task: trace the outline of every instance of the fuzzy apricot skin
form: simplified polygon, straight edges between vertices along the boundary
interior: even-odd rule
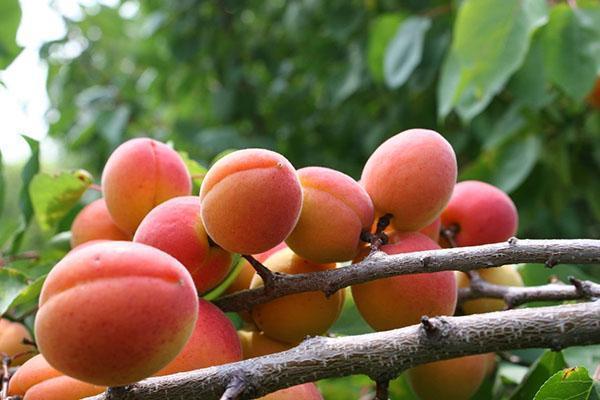
[[[84,207],[78,214],[74,220],[71,227],[71,247],[74,248],[84,243],[95,240],[119,240],[126,241],[131,239],[131,236],[122,231],[114,222],[106,206],[105,200],[101,198],[94,201]]]
[[[271,393],[265,396],[258,399],[259,400],[323,400],[323,397],[314,383],[306,383],[300,385],[294,386]]]
[[[372,199],[375,209],[382,214],[389,213],[393,215],[391,222],[395,229],[401,231],[417,231],[431,223],[442,210],[450,198],[457,176],[456,156],[450,144],[437,132],[424,129],[410,129],[393,136],[378,147],[366,162],[361,178],[361,183]]]
[[[77,400],[104,392],[106,387],[98,386],[83,382],[64,375],[57,370],[50,366],[40,353],[21,366],[10,379],[8,393],[12,396],[22,396],[24,400]]]
[[[407,377],[411,387],[420,400],[466,400],[470,399],[472,395],[476,393],[484,379],[489,361],[489,353],[450,359],[421,365],[407,371]]]
[[[190,195],[192,188],[191,178],[186,166],[179,154],[165,144],[149,138],[136,138],[128,141],[120,145],[111,155],[107,161],[102,176],[102,190],[110,215],[117,226],[126,233],[132,236],[145,215],[157,205],[173,197]]]
[[[516,234],[518,223],[518,215],[516,207],[508,195],[498,188],[485,182],[475,181],[463,181],[456,185],[450,201],[441,215],[441,223],[447,229],[458,229],[454,236],[454,240],[459,247],[480,245],[505,241]]]
[[[312,336],[324,334],[335,322],[341,311],[344,299],[344,293],[341,289],[328,298],[321,292],[308,292],[289,295],[281,297],[266,303],[255,306],[252,310],[252,317],[258,328],[271,338],[290,344],[297,344],[308,335]],[[279,251],[268,258],[264,264],[267,268],[274,272],[290,274],[308,273],[333,269],[337,266],[333,263],[327,264],[317,264],[302,258],[286,248]],[[256,274],[252,280],[251,289],[264,285],[262,279]]]
[[[172,361],[155,375],[166,375],[230,363],[242,360],[242,347],[236,331],[232,323],[222,311],[210,302],[200,299],[198,317],[193,333],[186,345],[173,361]]]
[[[503,286],[512,286],[523,287],[524,283],[521,276],[514,265],[503,265],[505,266],[481,269],[477,271],[482,279],[490,283]],[[475,314],[500,311],[506,309],[506,304],[503,299],[483,298],[478,299],[469,300],[462,303],[461,307],[465,314]],[[455,271],[458,288],[465,288],[469,286],[470,279],[464,272]]]
[[[159,249],[173,256],[187,268],[195,282],[198,292],[202,294],[217,286],[227,275],[230,269],[231,255],[227,252],[217,247],[210,246],[209,241],[200,217],[201,207],[199,198],[195,196],[182,196],[168,200],[154,208],[141,222],[133,238],[134,242],[146,244]]]
[[[268,250],[286,239],[296,224],[302,205],[302,190],[296,172],[290,162],[280,154],[264,149],[246,149],[233,152],[220,159],[210,168],[203,181],[200,192],[202,207],[202,220],[208,234],[214,242],[229,252],[244,254],[257,254]]]
[[[370,228],[373,222],[374,214],[373,204],[366,191],[353,179],[347,175],[329,168],[317,167],[309,167],[298,170],[298,175],[303,191],[303,203],[299,219],[294,229],[286,240],[286,244],[298,255],[314,262],[322,263],[346,261],[355,257],[359,249],[361,232]]]
[[[253,358],[284,351],[291,349],[292,345],[275,340],[268,337],[263,332],[255,331],[239,330],[238,335],[242,346],[243,358],[246,359]]]
[[[31,341],[32,338],[26,327],[22,324],[18,322],[12,322],[6,319],[0,319],[0,354],[5,354],[12,357],[11,362],[11,366],[17,366],[22,364],[35,355],[35,348],[23,343],[24,339]]]
[[[372,328],[379,331],[394,329],[418,323],[423,316],[453,315],[456,307],[457,297],[457,288],[453,270],[441,272],[403,275],[371,281],[351,287],[353,299],[361,315]],[[428,237],[416,232],[411,233],[394,233],[396,243],[381,246],[381,250],[387,254],[394,254],[439,249],[440,247]]]
[[[198,298],[192,279],[185,267],[171,256],[155,248],[138,243],[113,241],[91,244],[69,253],[52,269],[42,288],[35,324],[35,334],[39,350],[53,367],[65,374],[82,381],[103,386],[120,386],[133,383],[152,375],[170,362],[182,349],[192,333],[198,314]]]

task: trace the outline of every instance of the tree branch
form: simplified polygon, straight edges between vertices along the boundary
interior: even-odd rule
[[[242,377],[245,383],[243,391],[235,394],[244,399],[257,397],[283,388],[311,381],[356,374],[364,374],[381,381],[382,373],[395,376],[407,369],[424,363],[467,355],[516,349],[546,347],[561,349],[569,346],[595,344],[600,343],[600,301],[580,304],[521,309],[467,316],[427,318],[428,330],[421,324],[395,330],[362,335],[336,338],[316,337],[308,339],[295,348],[287,351],[234,363],[163,377],[151,378],[130,386],[117,397],[110,398],[120,400],[189,399],[218,400],[231,385],[232,380]],[[104,394],[91,398],[95,400],[107,400]]]
[[[391,255],[387,255],[381,252],[375,252],[359,263],[336,269],[307,274],[285,275],[278,275],[276,284],[268,290],[264,287],[243,291],[217,299],[214,303],[224,311],[235,311],[248,310],[255,306],[286,295],[309,291],[321,291],[330,296],[341,288],[365,282],[404,274],[425,273],[453,270],[465,271],[517,263],[545,263],[550,266],[560,263],[568,263],[589,264],[600,263],[600,240],[583,239],[563,240],[518,240],[512,237],[508,242],[488,245],[437,250]]]

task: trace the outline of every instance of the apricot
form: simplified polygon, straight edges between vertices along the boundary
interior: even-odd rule
[[[463,181],[456,185],[450,201],[441,215],[441,221],[444,228],[456,229],[454,239],[458,247],[480,245],[505,241],[516,234],[518,222],[518,216],[516,207],[508,195],[498,188],[485,182],[475,181]]]
[[[6,319],[0,319],[0,356],[6,355],[11,357],[11,366],[17,366],[22,364],[29,359],[33,357],[35,348],[29,345],[23,344],[24,339],[31,341],[32,338],[26,327],[22,324],[18,322],[12,322]]]
[[[237,332],[242,346],[243,358],[247,359],[267,355],[288,350],[292,347],[290,344],[284,343],[270,338],[263,333],[264,332],[241,330]]]
[[[344,299],[344,292],[340,290],[328,298],[321,292],[305,292],[281,297],[266,303],[255,306],[252,310],[252,317],[258,328],[271,338],[291,344],[297,344],[306,336],[323,334],[331,327],[340,314]],[[324,264],[318,264],[302,258],[286,248],[279,251],[272,255],[263,264],[272,271],[281,273],[292,274],[307,273],[332,269],[336,267],[336,263]],[[255,274],[250,287],[254,288],[264,285],[260,275]]]
[[[424,129],[410,129],[393,136],[378,147],[366,162],[361,178],[361,182],[371,198],[376,210],[383,214],[389,213],[393,215],[392,224],[398,231],[416,231],[430,224],[442,210],[449,200],[456,181],[457,171],[456,156],[450,144],[437,132]]]
[[[51,270],[42,288],[35,325],[35,335],[39,349],[50,365],[65,374],[82,381],[103,386],[121,386],[135,382],[151,375],[167,365],[182,349],[192,333],[198,314],[198,299],[192,278],[184,266],[171,256],[155,248],[140,243],[112,241],[91,244],[68,254]]]
[[[487,360],[486,360],[487,354],[481,354],[451,359],[420,365],[407,371],[407,377],[411,387],[420,400],[436,400],[440,399],[449,400],[468,400],[472,395],[476,393],[485,376]]]
[[[483,355],[486,361],[485,374],[486,377],[492,375],[496,368],[496,354],[492,352],[490,353],[486,353]]]
[[[172,361],[155,375],[166,375],[230,363],[242,360],[242,348],[236,331],[232,323],[222,311],[210,302],[200,299],[199,303],[198,318],[193,332],[186,345],[173,361]]]
[[[263,397],[259,398],[259,400],[323,400],[323,397],[314,383],[306,383],[300,385],[294,386],[271,393]]]
[[[482,269],[478,270],[480,277],[486,281],[497,285],[508,286],[525,286],[521,276],[514,265],[505,265],[500,267]],[[465,314],[471,314],[484,313],[505,310],[506,304],[502,299],[484,298],[471,300],[465,301],[461,307]],[[462,272],[456,271],[457,287],[464,288],[468,287],[470,281],[468,275]]]
[[[200,194],[202,205],[202,220],[208,234],[214,242],[230,252],[244,254],[254,254],[266,251],[285,240],[295,226],[299,216],[302,204],[302,190],[296,173],[290,162],[280,154],[264,149],[246,149],[233,152],[218,160],[209,170],[202,183]]]
[[[457,298],[457,289],[453,270],[443,272],[403,275],[371,281],[351,287],[353,299],[359,312],[368,324],[374,329],[380,331],[398,328],[418,323],[422,316],[452,315],[455,310]],[[396,233],[399,242],[382,246],[381,250],[387,254],[394,254],[439,249],[439,245],[421,233]]]
[[[86,383],[64,375],[57,370],[50,366],[40,353],[21,366],[11,378],[9,385],[9,395],[16,396],[24,396],[24,400],[77,400],[104,392],[107,388]]]
[[[421,229],[420,230],[419,232],[427,236],[433,240],[435,242],[439,242],[441,223],[441,219],[442,218],[438,217],[432,223]]]
[[[299,219],[294,229],[286,240],[286,244],[297,254],[304,258],[319,263],[323,263],[349,260],[356,256],[360,243],[361,232],[370,228],[373,222],[374,214],[373,204],[366,191],[353,179],[347,175],[329,168],[317,167],[309,167],[298,170],[298,175],[303,191],[303,202]]]
[[[217,286],[227,275],[230,269],[231,261],[231,255],[217,246],[210,246],[209,241],[200,217],[201,209],[199,198],[195,196],[183,196],[168,200],[156,207],[146,215],[136,231],[133,240],[159,249],[173,256],[187,268],[195,282],[198,292],[202,294]]]
[[[74,220],[71,227],[71,247],[74,248],[84,243],[95,240],[130,240],[131,236],[122,231],[114,222],[106,206],[105,200],[101,198],[94,201],[83,208],[78,214]]]
[[[107,161],[102,176],[102,190],[110,215],[117,226],[126,233],[132,236],[145,215],[157,205],[173,197],[190,195],[192,188],[191,177],[181,157],[175,151],[165,144],[148,138],[136,138],[128,141],[120,145],[111,155]]]
[[[228,288],[225,292],[228,294],[247,289],[249,289],[252,279],[255,273],[254,269],[246,259],[242,258],[238,262],[242,264],[241,270],[238,275],[234,281]],[[283,248],[287,248],[285,242],[281,242],[281,243],[274,247],[262,253],[257,254],[252,256],[257,260],[262,263],[272,254]]]

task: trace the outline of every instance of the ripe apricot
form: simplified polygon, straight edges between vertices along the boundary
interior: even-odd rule
[[[486,281],[493,284],[505,286],[525,286],[521,276],[514,265],[505,265],[500,267],[482,269],[478,270],[480,277]],[[471,300],[465,301],[461,307],[465,314],[485,313],[504,310],[506,306],[505,302],[501,299],[485,298]],[[456,271],[456,278],[458,287],[463,288],[468,287],[470,281],[468,275],[462,272]]]
[[[435,242],[439,242],[441,223],[441,217],[437,217],[432,223],[421,229],[420,230],[419,232],[427,236],[433,240]]]
[[[393,215],[392,224],[398,231],[416,231],[431,223],[441,211],[449,200],[456,181],[457,171],[456,156],[450,144],[437,132],[424,129],[410,129],[393,136],[378,147],[366,162],[361,178],[361,182],[373,201],[375,209],[382,214],[389,213]]]
[[[32,347],[23,343],[24,339],[31,341],[32,338],[26,327],[22,324],[18,322],[12,322],[6,319],[0,319],[0,356],[4,354],[12,358],[11,363],[12,366],[16,366],[20,365],[29,359],[33,357],[34,353],[32,350],[36,350]]]
[[[194,196],[184,196],[171,199],[159,205],[147,214],[136,231],[133,240],[159,249],[173,256],[187,268],[195,282],[198,292],[202,294],[217,286],[227,275],[230,269],[231,255],[217,246],[210,246],[209,241],[200,217],[201,209],[199,197]]]
[[[453,271],[443,271],[443,272],[402,275],[389,278],[380,279],[352,286],[352,295],[358,310],[367,323],[374,329],[380,331],[398,328],[418,323],[423,316],[453,315],[456,306],[457,296],[456,282]],[[381,250],[387,254],[394,254],[439,249],[440,247],[428,237],[420,233],[395,233],[399,242],[382,246]]]
[[[191,177],[181,157],[175,151],[165,144],[148,138],[136,138],[128,141],[120,145],[111,155],[107,161],[102,176],[102,190],[110,215],[117,226],[127,234],[132,235],[146,214],[157,205],[173,197],[190,195],[192,190]]]
[[[54,368],[76,379],[102,386],[120,386],[135,382],[151,375],[167,365],[182,349],[191,335],[198,313],[198,298],[192,279],[185,267],[171,256],[155,248],[140,243],[112,241],[91,244],[67,254],[50,272],[42,288],[35,325],[35,334],[39,350]]]
[[[464,357],[451,359],[420,365],[407,371],[407,377],[410,385],[417,396],[422,400],[467,400],[477,391],[485,376],[488,354],[480,354]]]
[[[498,188],[485,182],[475,181],[463,181],[456,185],[450,201],[442,213],[441,218],[442,225],[446,228],[457,230],[454,237],[457,247],[472,246],[505,241],[516,234],[518,223],[518,216],[516,207],[508,195]]]
[[[239,330],[238,335],[242,346],[243,358],[247,359],[280,352],[287,350],[292,347],[290,344],[284,343],[270,338],[262,332],[256,331]]]
[[[208,234],[218,245],[231,252],[243,254],[254,254],[266,251],[285,240],[295,226],[300,213],[302,202],[302,190],[296,172],[290,162],[280,154],[264,149],[246,149],[233,152],[220,159],[210,168],[203,181],[200,192],[202,204],[202,220]]]
[[[258,399],[259,400],[323,400],[323,397],[314,383],[306,383],[300,385],[294,386],[271,393],[265,396]]]
[[[131,236],[122,231],[114,222],[106,206],[105,200],[101,198],[94,201],[83,208],[78,214],[74,220],[71,227],[71,247],[74,248],[84,243],[94,240],[130,240]]]
[[[242,348],[236,331],[232,323],[222,311],[210,302],[200,299],[198,317],[193,333],[183,350],[165,367],[155,375],[166,375],[230,363],[242,360]]]
[[[12,396],[24,396],[23,400],[77,400],[104,392],[107,388],[83,382],[67,376],[50,366],[40,353],[21,366],[10,379],[8,393]]]
[[[273,339],[292,344],[296,344],[309,335],[319,335],[325,333],[333,324],[341,312],[344,298],[344,292],[340,290],[328,298],[321,292],[307,292],[289,295],[255,306],[252,310],[252,318],[260,330]],[[272,255],[263,264],[272,271],[281,273],[292,274],[307,273],[332,269],[336,267],[335,263],[325,264],[318,264],[302,258],[287,248],[279,251]],[[263,285],[262,279],[256,273],[251,284],[252,289]]]

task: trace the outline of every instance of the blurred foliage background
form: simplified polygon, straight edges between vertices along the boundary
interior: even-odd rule
[[[105,160],[117,145],[130,137],[149,136],[168,142],[206,166],[220,153],[233,148],[266,147],[283,153],[297,168],[317,164],[338,169],[358,179],[367,156],[385,139],[405,129],[420,127],[439,131],[454,145],[459,162],[460,178],[485,180],[507,191],[519,207],[521,238],[600,238],[600,85],[592,92],[600,72],[600,5],[599,1],[493,0],[270,0],[126,0],[113,7],[86,1],[79,19],[64,18],[68,30],[64,38],[43,45],[40,56],[50,66],[47,87],[52,104],[47,114],[51,135],[66,151],[58,169],[84,168],[92,172],[97,183]],[[8,168],[0,182],[0,210],[5,190],[9,193],[0,230],[0,244],[12,255],[24,244],[45,247],[33,270],[26,260],[14,260],[11,269],[0,269],[0,312],[10,307],[16,317],[32,312],[44,275],[64,252],[60,236],[49,239],[53,234],[67,229],[80,204],[65,216],[51,207],[74,206],[68,197],[42,211],[45,216],[57,215],[42,236],[36,223],[28,229],[35,211],[27,188],[40,168],[38,143],[29,139],[32,155],[24,169]],[[528,369],[503,362],[500,373],[486,383],[477,398],[528,398],[540,385],[523,377]],[[18,0],[1,0],[0,5],[0,70],[20,52],[14,40],[20,17]],[[326,398],[352,398],[371,389],[370,380],[363,376],[321,383]],[[368,331],[350,303],[334,331],[347,334]],[[564,351],[568,364],[595,367],[600,359],[600,349]],[[550,374],[567,365],[547,355],[531,367],[529,374]],[[522,265],[521,272],[529,285],[546,282],[550,272]],[[565,278],[571,273],[583,278],[591,269],[561,266],[551,272]],[[393,398],[412,398],[402,378],[391,387]],[[86,186],[79,186],[65,176],[68,191],[76,203]],[[519,354],[531,362],[541,354],[538,350]]]

